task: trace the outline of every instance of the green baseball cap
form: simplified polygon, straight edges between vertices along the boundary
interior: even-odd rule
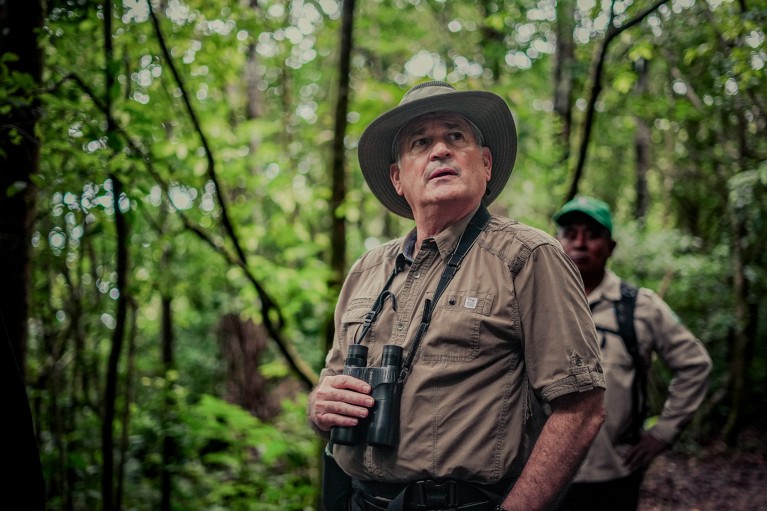
[[[562,207],[553,217],[554,222],[558,225],[563,226],[571,223],[567,220],[573,216],[573,214],[580,213],[586,215],[608,230],[611,236],[613,227],[610,209],[608,204],[600,200],[591,197],[581,196],[573,199],[566,203]]]

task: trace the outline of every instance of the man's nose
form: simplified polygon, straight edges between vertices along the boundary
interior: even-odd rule
[[[588,233],[585,231],[580,230],[575,233],[574,244],[577,246],[585,246],[588,239]]]
[[[432,159],[445,159],[451,155],[451,150],[448,144],[441,140],[439,140],[434,143],[431,151],[431,155]]]

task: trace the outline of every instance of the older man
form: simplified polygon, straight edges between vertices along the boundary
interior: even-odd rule
[[[516,130],[511,112],[501,97],[486,91],[458,91],[444,82],[426,82],[411,89],[397,107],[381,115],[368,126],[359,142],[359,163],[369,187],[386,209],[415,221],[415,228],[407,235],[368,252],[353,265],[340,294],[335,315],[336,336],[319,383],[310,396],[309,420],[323,434],[352,430],[357,433],[334,436],[333,457],[353,480],[352,510],[443,509],[531,511],[549,509],[575,473],[604,419],[603,398],[604,382],[594,327],[577,271],[554,238],[515,221],[490,215],[485,207],[501,193],[511,173],[516,152]],[[384,442],[370,432],[388,410],[395,416],[390,432],[396,436]],[[371,368],[389,364],[386,352],[402,352],[402,360],[393,372]]]

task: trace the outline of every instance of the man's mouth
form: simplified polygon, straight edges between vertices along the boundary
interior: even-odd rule
[[[436,170],[430,174],[429,179],[430,180],[448,176],[453,176],[458,175],[456,171],[450,168],[441,168]]]

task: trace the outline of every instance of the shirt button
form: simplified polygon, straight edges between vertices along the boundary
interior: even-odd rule
[[[579,367],[583,365],[582,359],[578,358],[576,360],[576,366],[580,366]]]
[[[402,323],[397,323],[396,327],[399,331],[403,330],[404,326],[404,324]]]
[[[420,273],[419,271],[415,271],[414,273],[413,271],[413,277],[417,279],[420,277]]]
[[[455,298],[451,297],[448,301],[449,304],[451,305],[455,305],[456,302]]]

